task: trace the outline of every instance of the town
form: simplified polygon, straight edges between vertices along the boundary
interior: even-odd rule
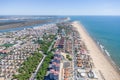
[[[92,59],[89,54],[89,52],[86,47],[86,46],[79,35],[80,35],[77,30],[73,27],[72,22],[67,21],[69,22],[65,22],[50,24],[45,24],[41,26],[37,26],[32,28],[26,28],[22,30],[9,32],[3,33],[0,34],[0,80],[98,80],[98,77],[96,72],[95,71],[94,65]]]

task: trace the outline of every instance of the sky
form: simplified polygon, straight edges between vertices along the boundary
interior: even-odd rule
[[[120,15],[120,0],[0,0],[0,15]]]

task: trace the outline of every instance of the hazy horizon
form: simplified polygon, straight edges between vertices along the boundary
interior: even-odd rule
[[[84,0],[86,1],[80,0],[18,0],[20,1],[16,0],[2,0],[0,3],[0,15],[109,15],[107,16],[111,15],[116,16],[116,15],[120,15],[120,1],[118,0]]]

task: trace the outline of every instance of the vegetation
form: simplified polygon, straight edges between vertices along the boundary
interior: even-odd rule
[[[46,75],[49,65],[49,63],[53,57],[53,54],[50,52],[48,52],[48,54],[43,63],[37,74],[36,78],[38,79],[36,80],[44,80],[44,76]]]
[[[41,56],[43,55],[38,52],[35,52],[33,56],[28,57],[27,60],[23,62],[22,67],[21,66],[18,70],[19,74],[17,75],[13,75],[13,79],[22,80],[28,80],[33,72],[34,72],[37,66],[41,60],[43,56]]]
[[[39,38],[37,42],[40,44],[40,48],[37,50],[40,50],[45,54],[47,55],[48,53],[47,52],[49,48],[55,37],[55,35],[48,35],[50,36],[45,36],[44,35],[43,40],[39,40]]]
[[[53,51],[53,52],[58,48],[52,48],[51,51]]]
[[[72,58],[68,55],[66,55],[66,58],[71,61],[72,61]]]
[[[37,77],[35,77],[39,80],[44,80],[44,76],[46,75],[47,70],[49,66],[49,63],[53,57],[53,55],[51,51],[49,53],[48,50],[51,44],[55,37],[55,35],[48,35],[50,36],[44,35],[43,40],[38,39],[35,43],[39,43],[40,45],[40,49],[39,47],[38,51],[42,51],[43,53],[47,55],[42,64],[42,65],[37,74]],[[39,62],[42,58],[43,57],[42,54],[41,54],[37,52],[35,52],[34,55],[33,55],[28,58],[27,59],[22,65],[22,67],[20,67],[18,71],[20,73],[17,75],[13,75],[13,79],[22,80],[28,80],[33,72],[34,72],[36,68],[39,63]]]
[[[10,43],[6,43],[0,46],[8,47],[7,48],[12,46],[15,45]]]
[[[48,55],[45,57],[47,58],[45,58],[43,63],[37,74],[36,78],[38,79],[36,80],[44,80],[44,78],[48,70],[49,64],[51,60],[53,57],[53,55],[51,51],[52,51],[52,50],[49,52],[47,52],[51,44],[55,37],[55,35],[50,35],[48,36],[44,36],[43,41],[42,41],[40,49],[44,52],[44,54]],[[54,49],[53,48],[53,50],[54,50]]]

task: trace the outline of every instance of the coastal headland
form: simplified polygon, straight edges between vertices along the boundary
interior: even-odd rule
[[[84,28],[82,24],[76,21],[74,23],[73,21],[73,25],[72,23],[73,27],[75,27],[77,29],[79,33],[81,38],[84,42],[89,52],[89,54],[91,57],[93,61],[95,70],[98,71],[99,75],[100,75],[102,80],[120,80],[120,76],[118,72],[113,66],[111,63],[106,57],[98,47],[94,41],[87,32]]]

